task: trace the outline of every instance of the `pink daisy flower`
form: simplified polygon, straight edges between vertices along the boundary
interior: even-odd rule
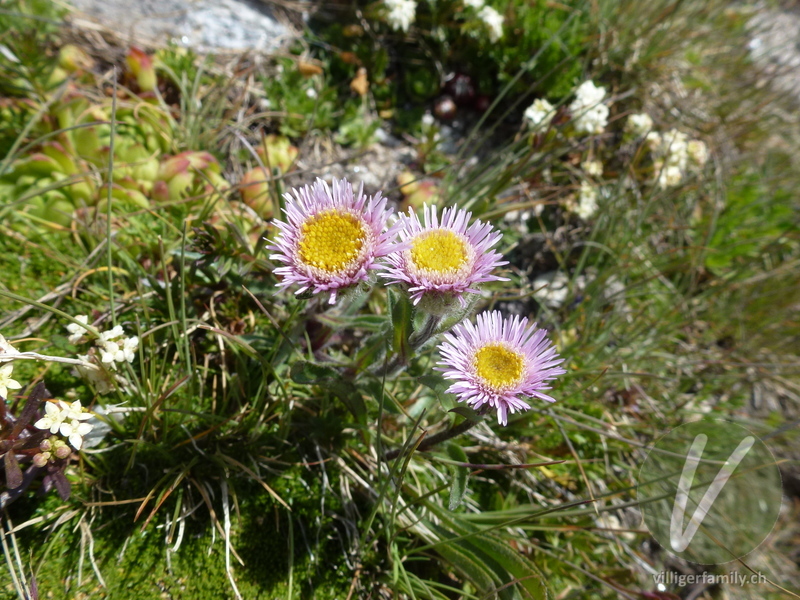
[[[442,360],[437,370],[443,371],[445,378],[455,381],[446,392],[458,395],[458,399],[477,409],[485,405],[497,409],[498,424],[506,425],[508,413],[523,412],[531,407],[518,396],[534,397],[550,402],[556,401],[541,391],[551,389],[547,382],[567,371],[557,366],[563,362],[546,336],[546,330],[536,328],[536,324],[528,328],[527,318],[504,319],[498,311],[477,315],[477,325],[467,321],[456,325],[439,346]]]
[[[399,224],[386,229],[388,218],[393,211],[386,208],[386,201],[379,192],[373,197],[368,198],[363,193],[363,183],[354,196],[352,185],[344,179],[333,181],[332,189],[320,178],[313,185],[293,189],[294,197],[288,193],[284,195],[286,222],[276,220],[275,225],[281,230],[278,236],[268,248],[275,251],[269,258],[285,264],[274,271],[282,279],[278,285],[283,288],[299,284],[298,294],[310,289],[315,293],[330,291],[330,304],[335,303],[338,291],[369,279],[369,270],[381,268],[375,260],[396,250],[395,240]]]
[[[501,240],[503,234],[477,219],[471,226],[467,226],[471,213],[455,207],[445,208],[439,220],[436,206],[424,206],[424,226],[412,208],[405,214],[399,215],[401,239],[407,244],[405,249],[389,256],[387,272],[380,275],[391,283],[406,284],[414,305],[418,304],[425,294],[437,294],[457,297],[463,307],[467,304],[463,296],[466,292],[478,293],[477,284],[491,281],[506,281],[508,279],[491,274],[492,270],[508,262],[502,260],[502,255],[491,248]]]

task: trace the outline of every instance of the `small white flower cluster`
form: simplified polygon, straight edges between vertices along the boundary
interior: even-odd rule
[[[139,343],[138,336],[126,337],[122,326],[118,325],[101,333],[96,343],[100,353],[101,362],[113,369],[117,368],[115,363],[133,362]],[[86,328],[72,322],[66,329],[70,332],[69,341],[74,344],[80,342],[87,330]],[[75,320],[88,325],[88,315],[77,315]],[[88,360],[89,357],[80,357]]]
[[[124,331],[122,327],[118,325],[110,330],[102,332],[97,344],[100,349],[101,361],[114,367],[114,363],[133,362],[139,343],[138,337],[134,336],[129,338],[124,336]]]
[[[645,136],[653,129],[653,119],[646,113],[638,113],[629,116],[625,126],[625,131],[637,139]]]
[[[464,0],[464,6],[470,8],[477,10],[481,9],[484,5],[484,0]]]
[[[663,135],[652,130],[646,137],[646,142],[654,155],[654,169],[659,187],[665,189],[679,185],[691,165],[700,168],[704,165],[708,157],[707,145],[700,140],[689,140],[687,135],[675,129],[671,129]]]
[[[536,99],[526,110],[524,114],[524,118],[528,123],[531,129],[535,130],[540,129],[546,129],[550,124],[555,113],[554,107],[545,99]]]
[[[71,323],[65,327],[70,334],[68,337],[68,341],[73,344],[77,344],[88,331],[86,328],[76,323]],[[85,325],[88,324],[88,315],[79,315],[74,318]]]
[[[491,42],[496,42],[503,37],[503,28],[504,18],[497,10],[489,6],[483,6],[478,13],[478,17],[484,24],[488,30],[489,38]]]
[[[599,207],[597,201],[597,189],[587,181],[583,181],[580,188],[578,205],[574,212],[579,217],[584,220],[590,219],[597,211]]]
[[[586,81],[576,89],[576,97],[570,105],[575,130],[580,133],[599,134],[604,131],[608,121],[609,109],[603,102],[606,95],[606,88],[597,86],[591,81]]]
[[[4,400],[8,399],[8,391],[22,388],[21,384],[12,378],[13,368],[13,364],[8,364],[0,367],[0,400]],[[5,361],[7,357],[20,353],[0,334],[0,363]]]
[[[410,26],[415,20],[417,4],[414,0],[385,0],[384,4],[387,10],[386,18],[389,25],[395,31],[401,30],[408,33]]]
[[[603,172],[603,164],[599,161],[595,161],[587,160],[580,165],[586,174],[594,177],[598,177],[602,176]]]
[[[701,140],[690,140],[687,145],[687,151],[690,161],[702,169],[709,157],[707,145]]]
[[[83,446],[83,437],[93,430],[93,425],[82,422],[92,418],[94,415],[81,406],[81,402],[78,400],[70,404],[61,400],[45,402],[45,416],[37,421],[34,425],[37,429],[49,430],[52,435],[58,433],[68,439],[70,443],[77,451]]]

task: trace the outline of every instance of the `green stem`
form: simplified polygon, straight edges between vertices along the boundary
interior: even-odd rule
[[[425,451],[434,446],[466,432],[478,424],[480,420],[471,420],[465,419],[463,422],[448,429],[426,438],[417,446],[417,451]],[[402,451],[400,448],[386,453],[384,456],[385,461],[393,460],[399,457]]]

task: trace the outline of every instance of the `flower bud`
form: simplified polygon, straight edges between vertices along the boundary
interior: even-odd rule
[[[152,58],[140,49],[134,46],[130,50],[127,56],[126,61],[131,72],[136,79],[140,89],[143,92],[148,92],[154,90],[157,83],[157,79],[153,63]]]

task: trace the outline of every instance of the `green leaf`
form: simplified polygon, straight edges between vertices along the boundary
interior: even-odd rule
[[[386,352],[389,341],[390,332],[388,324],[384,322],[384,331],[371,335],[363,341],[354,361],[354,366],[357,371],[360,372],[372,365],[376,364],[380,361],[382,362],[386,357]]]
[[[340,376],[337,370],[333,367],[305,361],[298,361],[291,366],[290,377],[295,383],[304,384],[316,384],[331,379],[339,378]]]
[[[329,391],[342,401],[360,424],[365,424],[367,412],[365,403],[361,394],[352,382],[344,379],[338,371],[333,367],[305,361],[299,361],[292,365],[290,376],[295,383],[310,385],[317,384]]]
[[[452,442],[447,445],[447,453],[451,460],[459,462],[467,463],[469,462],[468,457],[462,447],[454,442]]]
[[[461,547],[456,543],[451,544],[442,544],[437,547],[437,553],[439,554],[484,594],[488,594],[495,590],[497,587],[490,571],[483,566],[475,557],[472,553]]]
[[[375,399],[376,403],[379,403],[381,394],[383,394],[384,400],[384,409],[387,413],[397,415],[404,414],[402,410],[393,397],[384,390],[384,384],[382,380],[376,377],[372,377],[365,380],[360,380],[358,386],[365,393]]]
[[[425,506],[440,519],[441,526],[436,529],[442,538],[447,538],[447,528],[460,537],[454,537],[452,545],[457,545],[493,574],[495,580],[505,584],[515,581],[518,585],[507,587],[498,594],[503,598],[519,598],[519,590],[526,592],[523,597],[539,600],[548,600],[552,597],[543,574],[531,561],[510,546],[506,540],[499,536],[489,533],[482,533],[477,527],[467,522],[457,514],[449,513],[434,503],[426,502]],[[437,551],[441,553],[441,548],[437,546]]]
[[[424,385],[434,391],[438,395],[444,394],[450,385],[440,374],[434,373],[430,373],[417,378],[417,380],[420,384]]]
[[[467,406],[458,406],[448,411],[448,412],[457,414],[472,422],[477,422],[481,420],[481,416],[473,409]]]
[[[363,425],[366,424],[367,409],[363,398],[360,392],[352,382],[340,378],[330,383],[330,391],[339,398],[353,415],[358,423]]]
[[[418,378],[419,383],[431,389],[436,395],[443,408],[449,411],[455,407],[457,403],[456,396],[445,391],[450,387],[450,383],[439,374],[435,373],[429,373]]]
[[[407,295],[403,294],[396,294],[394,298],[392,309],[393,345],[394,352],[400,356],[404,363],[410,355],[411,351],[409,343],[409,338],[412,332],[413,322],[413,307]]]
[[[465,467],[453,467],[453,483],[450,491],[449,506],[449,510],[454,511],[460,506],[467,488],[467,484],[469,473],[469,468]],[[450,443],[447,447],[448,454],[452,460],[460,462],[468,462],[468,458],[462,447],[455,443]]]
[[[322,314],[324,315],[317,315],[316,319],[320,322],[334,329],[342,329],[347,327],[357,329],[361,329],[374,332],[381,332],[387,324],[388,320],[385,315],[358,315],[353,317],[343,316],[334,316]]]
[[[516,580],[518,585],[528,593],[526,596],[535,600],[547,600],[552,597],[547,587],[545,578],[541,571],[528,559],[510,546],[506,541],[491,534],[484,534],[464,539],[464,541],[479,560],[483,558],[485,564],[500,573],[506,573]]]

